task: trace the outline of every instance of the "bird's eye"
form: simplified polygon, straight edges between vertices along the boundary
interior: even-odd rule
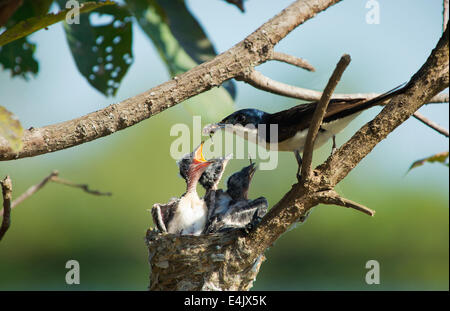
[[[237,121],[238,123],[242,123],[245,122],[245,118],[246,120],[245,116],[240,114],[240,115],[237,116]]]

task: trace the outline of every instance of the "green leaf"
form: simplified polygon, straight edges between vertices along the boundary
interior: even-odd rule
[[[0,47],[8,43],[23,37],[54,24],[61,21],[65,20],[67,13],[73,9],[65,9],[55,14],[51,13],[44,15],[40,15],[31,17],[21,21],[10,27],[4,32],[0,36]],[[80,14],[85,13],[106,5],[111,5],[116,4],[112,1],[108,1],[104,2],[88,2],[80,4],[79,10]]]
[[[128,6],[135,16],[139,24],[145,33],[149,36],[169,70],[172,77],[188,70],[203,62],[211,60],[217,55],[214,47],[197,21],[189,12],[183,0],[173,0],[169,1],[161,0],[127,0]],[[223,85],[234,99],[235,96],[235,89],[234,85],[230,80],[223,84]]]
[[[429,157],[415,161],[410,167],[408,171],[412,170],[412,169],[423,165],[427,162],[432,163],[436,162],[441,163],[447,166],[448,166],[448,163],[445,163],[449,156],[449,151],[445,152],[438,153]]]
[[[0,64],[2,64],[4,69],[10,69],[13,77],[18,75],[22,77],[27,80],[29,78],[30,74],[35,75],[38,73],[39,67],[38,63],[33,56],[36,46],[35,44],[28,41],[27,38],[21,38],[4,46],[0,46]]]
[[[132,50],[132,26],[131,17],[127,9],[119,6],[106,6],[99,9],[94,13],[80,15],[80,24],[64,24],[68,43],[78,69],[91,85],[99,91],[108,96],[115,95],[121,81],[133,61]],[[111,17],[111,22],[104,25],[93,25],[90,20],[89,15],[99,13],[101,17]]]
[[[23,132],[24,132],[19,120],[10,112],[4,107],[0,106],[0,137],[1,137],[7,140],[11,147],[15,152],[19,151],[22,147],[22,142]]]
[[[27,80],[30,76],[30,74],[35,75],[38,73],[39,67],[37,60],[33,56],[36,48],[35,44],[31,42],[26,38],[21,38],[13,42],[12,42],[5,46],[0,46],[0,62],[4,69],[10,69],[12,76],[20,76]],[[36,16],[45,14],[48,10],[53,0],[25,0],[19,8],[7,22],[6,27],[8,29],[23,20]]]

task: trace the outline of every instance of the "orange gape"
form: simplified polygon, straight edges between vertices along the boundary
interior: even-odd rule
[[[202,164],[207,165],[211,163],[210,161],[206,161],[206,160],[203,155],[202,150],[203,150],[203,146],[204,142],[202,142],[200,146],[199,146],[195,152],[194,156],[193,161],[195,164]]]

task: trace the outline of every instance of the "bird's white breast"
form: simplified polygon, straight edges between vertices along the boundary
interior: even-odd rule
[[[205,227],[207,215],[207,208],[205,202],[201,199],[200,199],[196,193],[188,193],[180,199],[177,209],[171,222],[169,223],[168,230],[169,233],[178,233],[185,234],[200,235]]]
[[[332,121],[328,123],[322,124],[321,128],[326,131],[319,130],[314,146],[314,149],[318,148],[325,144],[332,136],[337,134],[343,130],[351,121],[359,115],[359,113],[356,113],[338,120]],[[301,152],[303,151],[306,140],[308,129],[298,132],[291,138],[278,143],[278,151],[291,151],[298,150]]]

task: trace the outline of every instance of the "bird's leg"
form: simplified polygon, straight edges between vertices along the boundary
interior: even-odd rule
[[[298,165],[297,175],[296,175],[299,182],[301,179],[301,175],[302,159],[300,153],[298,150],[295,150],[294,152]]]
[[[337,150],[336,145],[336,138],[334,134],[332,137],[332,142],[333,140],[331,155],[333,155],[336,151]]]

